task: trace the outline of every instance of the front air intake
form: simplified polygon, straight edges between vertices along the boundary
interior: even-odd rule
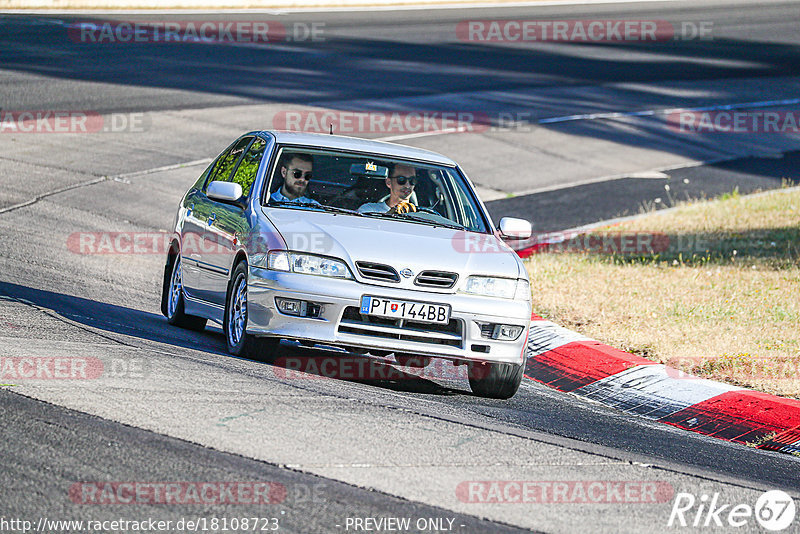
[[[356,266],[361,276],[365,278],[387,282],[399,282],[400,278],[398,272],[390,266],[383,264],[361,261],[357,261]]]
[[[458,277],[456,273],[428,270],[420,273],[415,280],[415,285],[442,289],[447,289],[453,287]]]

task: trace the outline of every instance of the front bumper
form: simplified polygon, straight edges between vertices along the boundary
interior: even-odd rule
[[[251,266],[249,271],[248,290],[248,334],[320,343],[348,348],[375,349],[384,351],[423,355],[459,361],[500,362],[522,364],[532,307],[528,302],[460,294],[451,294],[403,289],[363,283],[355,280],[345,280],[269,270]],[[450,324],[446,326],[433,326],[420,323],[409,323],[402,329],[393,321],[376,321],[358,313],[362,295],[372,295],[403,300],[448,304],[452,307]],[[276,307],[275,297],[305,301],[319,306],[318,317],[299,317],[282,314]],[[481,335],[481,325],[503,324],[523,326],[522,334],[513,341],[494,340]]]

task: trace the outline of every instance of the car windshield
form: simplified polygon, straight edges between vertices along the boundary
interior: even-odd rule
[[[453,167],[391,158],[287,146],[280,148],[269,184],[267,203],[270,207],[289,209],[321,210],[354,216],[391,219],[414,223],[478,232],[487,232],[489,227],[465,178]]]

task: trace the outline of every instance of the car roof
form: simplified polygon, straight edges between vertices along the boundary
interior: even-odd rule
[[[264,130],[260,133],[274,136],[277,143],[282,144],[298,145],[323,148],[328,148],[358,152],[367,152],[399,159],[406,159],[417,160],[451,166],[457,165],[454,161],[440,154],[430,151],[413,147],[386,142],[345,136],[301,132]]]

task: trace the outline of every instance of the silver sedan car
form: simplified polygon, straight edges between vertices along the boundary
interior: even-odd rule
[[[182,198],[176,216],[164,272],[161,309],[171,325],[203,330],[208,319],[222,324],[230,353],[270,360],[280,339],[395,359],[398,365],[422,367],[437,357],[465,366],[473,393],[489,398],[511,398],[521,383],[531,309],[531,289],[525,267],[504,239],[527,239],[532,227],[526,220],[504,218],[496,228],[463,171],[452,160],[436,153],[395,144],[330,135],[261,131],[242,135],[215,159]]]

